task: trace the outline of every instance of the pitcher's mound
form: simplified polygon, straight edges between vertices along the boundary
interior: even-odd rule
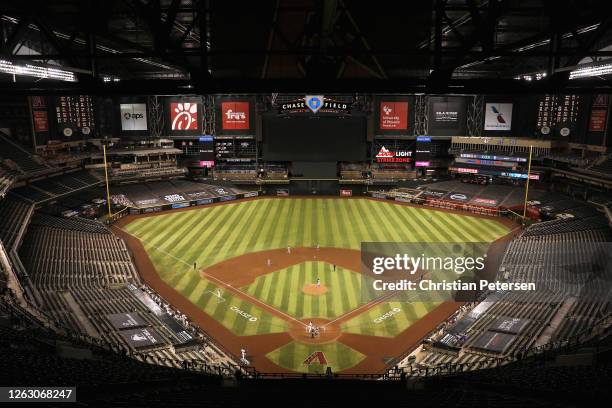
[[[318,288],[316,284],[306,284],[302,289],[305,294],[310,295],[320,295],[324,294],[329,290],[326,286],[322,284],[321,284]]]

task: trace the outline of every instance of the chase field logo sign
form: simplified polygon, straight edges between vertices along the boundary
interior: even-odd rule
[[[306,113],[310,111],[315,114],[319,112],[335,114],[350,115],[352,108],[352,103],[348,102],[344,102],[329,98],[325,98],[324,95],[305,95],[305,97],[296,99],[295,100],[283,103],[278,106],[280,114]]]
[[[305,101],[307,106],[312,112],[316,114],[323,106],[324,102],[324,96],[322,95],[306,95],[305,97]]]

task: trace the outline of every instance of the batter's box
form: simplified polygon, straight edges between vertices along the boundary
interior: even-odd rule
[[[218,289],[216,290],[208,290],[204,293],[208,293],[210,294],[217,299],[217,302],[220,303],[225,302],[225,298],[222,295],[222,291]]]

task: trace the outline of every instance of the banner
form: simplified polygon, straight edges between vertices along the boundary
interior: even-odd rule
[[[48,114],[46,111],[40,110],[35,110],[37,111],[33,111],[33,115],[34,129],[35,132],[45,132],[49,130],[48,124]]]
[[[485,119],[484,130],[509,131],[511,130],[513,103],[486,103],[485,108]]]
[[[171,102],[170,104],[171,131],[198,130],[198,104],[194,102]]]
[[[121,129],[124,131],[147,131],[147,113],[146,104],[142,103],[136,104],[120,104],[121,122]]]
[[[149,328],[140,328],[138,329],[134,329],[119,331],[119,333],[128,344],[134,349],[140,349],[150,347],[156,347],[165,344],[165,342],[155,329]]]
[[[137,311],[132,313],[122,313],[110,314],[106,316],[109,321],[114,328],[118,330],[138,328],[139,327],[144,327],[148,325],[141,317]]]
[[[599,94],[594,97],[589,123],[589,132],[606,132],[606,127],[608,108],[608,95],[604,94]]]
[[[380,119],[379,128],[382,130],[408,130],[408,102],[393,102],[381,101],[380,106]]]
[[[351,197],[352,195],[352,190],[349,190],[344,189],[340,190],[340,196],[345,197]]]
[[[245,101],[241,102],[221,102],[222,128],[225,130],[246,130],[250,129],[249,114],[249,102]]]
[[[467,106],[465,98],[459,97],[431,97],[429,108],[429,134],[434,135],[445,136],[462,135],[466,134],[466,122]]]
[[[598,109],[593,111],[592,109],[589,124],[589,132],[605,132],[606,128],[606,124],[607,110],[603,109]]]

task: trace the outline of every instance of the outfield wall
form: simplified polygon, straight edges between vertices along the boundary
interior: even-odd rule
[[[165,211],[175,209],[185,208],[211,204],[221,202],[227,202],[260,196],[258,191],[250,191],[248,192],[201,199],[154,206],[144,207],[131,207],[127,209],[127,215],[135,215],[152,213]]]

